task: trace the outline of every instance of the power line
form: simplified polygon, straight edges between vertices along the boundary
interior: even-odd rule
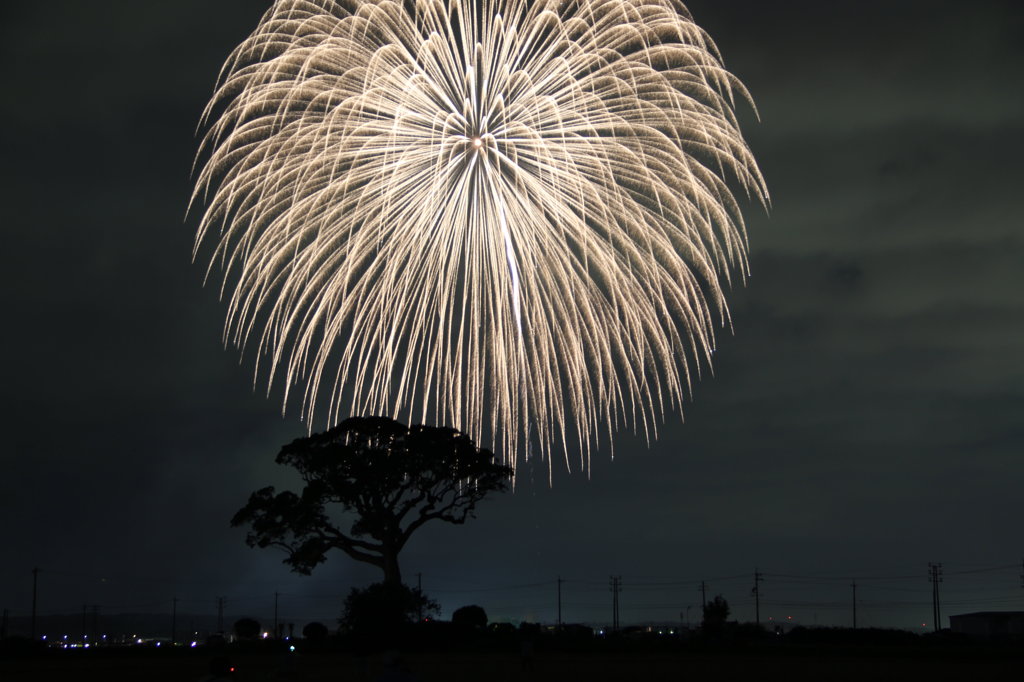
[[[888,574],[884,570],[867,577],[858,575],[855,580],[819,573],[783,573],[761,572],[758,566],[755,570],[754,589],[749,592],[736,582],[750,580],[750,573],[724,576],[715,580],[728,581],[727,590],[737,588],[733,604],[744,609],[754,606],[756,620],[760,622],[760,606],[773,609],[787,607],[830,610],[837,621],[862,626],[865,622],[876,623],[873,617],[861,616],[892,608],[894,621],[897,610],[924,609],[928,599],[918,573],[915,583],[904,583],[905,576],[895,571]],[[536,619],[536,611],[546,611],[548,618],[564,626],[566,608],[577,608],[590,619],[605,603],[609,581],[567,579],[558,574],[555,579],[528,583],[508,584],[474,582],[467,588],[438,590],[445,602],[459,599],[459,594],[488,594],[488,608],[503,609],[503,618]],[[942,589],[946,608],[973,605],[1002,604],[1009,608],[1019,607],[1024,599],[1024,561],[1010,564],[929,564],[929,584],[932,594],[934,627],[942,630]],[[640,595],[624,607],[621,603],[622,576],[618,576],[618,592],[613,595],[613,618],[620,630],[623,626],[623,609],[628,624],[647,610],[654,619],[663,611],[677,611],[680,603],[693,602],[694,590],[699,591],[704,606],[711,583],[710,579],[688,580],[655,574],[645,579],[631,580],[631,589]],[[342,593],[321,594],[337,581],[316,581],[325,587],[316,593],[274,591],[275,584],[258,593],[239,596],[228,593],[222,600],[230,599],[245,608],[258,607],[269,621],[269,596],[274,595],[276,632],[281,632],[284,604],[280,604],[280,597],[291,598],[297,611],[312,613],[316,608],[309,602],[343,599]],[[55,590],[51,588],[44,612],[39,610],[38,593],[40,568],[33,570],[33,636],[39,635],[39,618],[53,614],[72,615],[93,597],[87,593],[80,598],[60,599],[66,606],[60,610],[52,608]],[[177,637],[176,608],[181,605],[184,611],[209,612],[210,600],[193,598],[187,593],[172,601],[171,627],[173,639]],[[154,608],[166,615],[166,597],[159,598],[152,606],[138,603],[112,605],[108,599],[101,597],[104,613]],[[58,581],[56,593],[65,592],[74,587],[92,589],[87,581],[77,582],[63,578]],[[766,599],[760,591],[764,579],[781,586],[769,591],[781,600]],[[947,588],[942,584],[944,572],[966,577]],[[16,622],[27,615],[14,608],[9,616]],[[84,574],[45,569],[46,573],[60,576]],[[563,587],[571,582],[575,588],[567,602]],[[869,586],[869,597],[883,597],[879,599],[862,599],[864,585]],[[223,604],[218,604],[219,625],[223,630]],[[451,575],[437,578],[443,584],[453,586]],[[551,591],[556,591],[556,605],[550,603]],[[939,567],[937,582],[932,573],[934,565]],[[87,616],[82,630],[88,630]],[[144,600],[149,592],[138,595]],[[786,599],[791,596],[805,599]]]

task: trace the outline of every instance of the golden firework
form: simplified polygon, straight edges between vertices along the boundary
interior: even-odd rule
[[[766,203],[767,189],[734,115],[735,99],[751,101],[742,84],[725,70],[714,44],[681,4],[668,0],[407,0],[278,0],[229,58],[203,120],[209,123],[199,152],[205,158],[193,198],[206,203],[195,245],[213,239],[230,296],[225,335],[238,346],[256,345],[272,382],[282,372],[286,389],[302,387],[303,416],[309,420],[321,396],[331,424],[350,413],[373,413],[452,426],[495,445],[510,464],[536,443],[540,454],[577,452],[584,466],[599,436],[625,424],[652,437],[666,409],[677,409],[714,346],[714,327],[729,320],[723,290],[733,268],[746,275],[746,234],[729,181]]]

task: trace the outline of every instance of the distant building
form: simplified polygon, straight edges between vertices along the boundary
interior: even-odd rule
[[[984,611],[950,616],[950,627],[953,632],[978,637],[993,637],[997,638],[1012,637],[1024,637],[1024,611]]]

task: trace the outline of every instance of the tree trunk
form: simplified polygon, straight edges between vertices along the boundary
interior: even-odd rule
[[[381,567],[384,573],[384,583],[392,585],[402,585],[401,573],[398,562],[398,552],[386,546],[382,551],[382,563]]]

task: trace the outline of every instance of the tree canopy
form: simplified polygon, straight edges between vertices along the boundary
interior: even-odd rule
[[[382,568],[386,583],[401,583],[398,555],[414,532],[432,519],[460,525],[474,516],[476,504],[490,492],[507,490],[513,469],[495,462],[493,452],[476,446],[470,436],[451,428],[420,425],[409,427],[386,417],[353,417],[327,431],[296,440],[282,448],[275,462],[297,469],[305,485],[299,494],[289,491],[277,493],[272,485],[252,493],[248,502],[232,519],[232,526],[250,526],[246,541],[251,547],[277,547],[286,551],[285,562],[295,571],[306,575],[326,559],[327,551],[338,548],[353,558]]]
[[[730,613],[730,608],[728,603],[720,594],[717,595],[703,607],[703,626],[706,631],[717,631],[724,627]]]

